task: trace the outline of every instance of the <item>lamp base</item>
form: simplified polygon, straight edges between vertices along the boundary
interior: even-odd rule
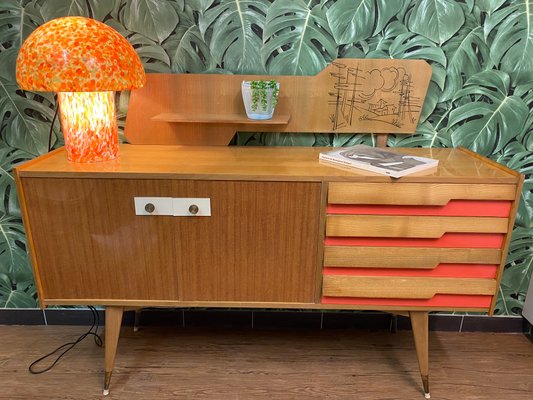
[[[61,120],[68,160],[82,163],[108,161],[118,157],[118,129],[116,119],[114,100],[114,92],[59,92],[58,96],[61,115]]]

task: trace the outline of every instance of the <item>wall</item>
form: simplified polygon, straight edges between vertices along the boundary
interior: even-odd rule
[[[337,0],[272,0],[2,0],[0,10],[0,308],[36,307],[36,293],[26,251],[26,242],[11,171],[13,165],[46,152],[55,102],[53,94],[18,91],[15,79],[15,61],[20,44],[36,27],[53,18],[68,15],[86,15],[105,22],[123,34],[136,49],[143,61],[147,72],[187,72],[280,74],[313,75],[335,58],[421,58],[430,61],[434,72],[416,135],[389,139],[389,146],[420,147],[441,147],[464,146],[521,172],[527,176],[497,307],[497,314],[520,314],[533,268],[533,114],[528,113],[533,104],[533,12],[533,1],[477,0]],[[373,141],[369,135],[334,134],[312,135],[238,134],[235,143],[241,145],[268,145],[341,146]],[[128,96],[121,95],[119,105],[120,116],[123,124]],[[61,145],[61,135],[56,122],[52,140],[54,146]]]

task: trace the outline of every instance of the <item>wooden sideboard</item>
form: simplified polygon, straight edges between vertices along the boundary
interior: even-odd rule
[[[523,179],[520,174],[463,149],[401,149],[405,152],[439,159],[438,169],[395,179],[359,170],[348,171],[318,163],[319,148],[198,147],[143,145],[122,145],[118,160],[92,164],[68,163],[63,148],[16,167],[16,178],[41,306],[58,305],[102,305],[106,307],[105,392],[109,388],[123,312],[127,307],[235,307],[381,310],[410,316],[425,394],[429,395],[428,346],[428,311],[493,311]],[[210,210],[195,208],[198,199],[208,199]],[[176,199],[181,199],[182,216],[161,215],[176,212]]]

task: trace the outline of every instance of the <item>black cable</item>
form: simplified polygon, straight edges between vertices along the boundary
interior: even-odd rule
[[[60,346],[53,351],[38,359],[31,363],[28,369],[30,373],[35,374],[40,374],[48,371],[53,368],[60,359],[60,358],[88,336],[93,335],[96,346],[102,347],[103,342],[101,338],[98,334],[99,322],[99,316],[97,311],[94,307],[91,306],[87,307],[91,310],[93,317],[93,322],[91,328],[85,333],[80,336],[73,342],[66,343]],[[34,370],[35,365],[53,355],[63,349],[64,349],[57,357],[52,364],[45,368],[41,370]]]
[[[56,101],[55,111],[52,122],[51,123],[49,134],[48,147],[48,151],[49,153],[52,149],[52,141],[53,127],[58,114],[59,108]]]

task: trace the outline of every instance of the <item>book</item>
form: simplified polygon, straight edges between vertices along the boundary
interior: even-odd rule
[[[346,147],[331,151],[320,153],[319,158],[322,161],[340,166],[362,169],[386,175],[395,178],[399,178],[403,176],[435,167],[438,165],[438,160],[434,159],[404,154],[388,149],[377,148],[365,145],[355,145],[357,146]]]

